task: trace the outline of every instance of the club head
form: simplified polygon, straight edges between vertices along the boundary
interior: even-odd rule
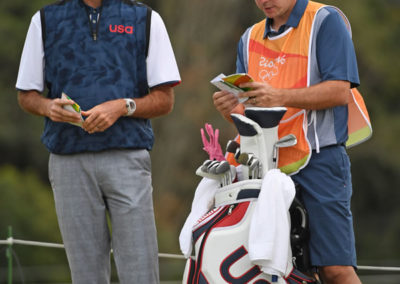
[[[241,154],[240,147],[238,147],[235,152],[234,155],[235,160],[238,161],[240,154]]]
[[[211,160],[208,160],[204,161],[201,167],[201,170],[205,172],[207,171],[207,168],[210,163],[214,161]]]
[[[244,165],[248,166],[249,154],[247,153],[241,153],[237,159],[237,162],[243,165]]]
[[[256,157],[252,157],[251,161],[249,161],[249,170],[251,174],[252,179],[257,179],[259,178],[260,162]]]
[[[216,171],[218,167],[220,164],[220,162],[219,161],[215,161],[215,162],[210,163],[208,167],[207,166],[208,173],[212,174],[216,174]]]
[[[256,158],[254,154],[251,153],[249,154],[248,155],[247,165],[250,166],[253,162],[254,160],[258,160],[258,158]]]
[[[276,168],[277,166],[277,164],[278,148],[282,148],[289,147],[293,146],[297,144],[297,139],[295,135],[291,134],[290,134],[283,137],[276,142],[273,147],[273,167]]]
[[[251,159],[251,161],[249,161],[249,166],[251,170],[255,168],[255,167],[259,165],[259,161],[258,159],[254,157],[254,158]]]
[[[226,161],[221,161],[218,166],[217,166],[215,170],[215,174],[222,174],[230,170],[230,164]]]
[[[289,147],[293,146],[297,144],[297,139],[295,135],[292,134],[288,134],[290,135],[287,135],[278,140],[275,145],[276,148],[280,148]]]
[[[233,140],[229,140],[227,144],[226,149],[227,152],[235,154],[237,149],[240,147],[240,144],[237,142]]]

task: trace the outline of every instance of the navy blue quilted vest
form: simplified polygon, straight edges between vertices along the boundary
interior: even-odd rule
[[[41,10],[41,14],[45,59],[45,79],[48,90],[48,98],[60,98],[63,91],[81,106],[82,110],[87,110],[106,101],[121,98],[137,98],[148,94],[148,86],[146,72],[146,61],[151,12],[150,8],[135,1],[121,0],[103,0],[103,5],[99,8],[100,14],[97,26],[90,23],[89,16],[91,9],[84,4],[82,0],[64,0],[45,7]],[[149,120],[121,117],[115,124],[103,133],[89,134],[79,127],[64,123],[58,123],[46,118],[42,141],[51,153],[66,154],[84,152],[92,152],[120,148],[151,149],[154,141],[153,131]]]

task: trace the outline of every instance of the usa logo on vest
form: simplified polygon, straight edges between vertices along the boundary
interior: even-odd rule
[[[134,30],[133,26],[115,25],[111,25],[110,23],[109,28],[110,32],[114,33],[118,33],[122,34],[124,33],[129,34],[133,34],[133,30]]]

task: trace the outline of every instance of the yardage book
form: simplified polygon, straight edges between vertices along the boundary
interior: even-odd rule
[[[79,123],[69,123],[77,126],[82,127],[82,123],[84,120],[81,114],[81,109],[79,105],[75,103],[76,104],[70,105],[64,105],[63,108],[67,110],[72,112],[76,112],[81,115],[81,122]],[[63,92],[61,97],[65,99],[71,100],[71,98]]]
[[[249,88],[241,88],[238,86],[242,83],[248,82],[252,82],[254,81],[251,77],[251,76],[245,73],[239,73],[233,74],[226,76],[222,73],[210,81],[211,83],[221,90],[227,91],[234,94],[234,95],[238,96],[239,93],[244,92],[249,90]],[[248,99],[246,98],[242,98],[238,101],[242,103]]]

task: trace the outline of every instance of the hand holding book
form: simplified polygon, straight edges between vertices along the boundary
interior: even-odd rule
[[[227,91],[233,94],[238,97],[238,93],[245,92],[251,90],[248,88],[240,88],[239,85],[246,82],[251,82],[255,81],[251,78],[251,76],[245,73],[239,73],[233,74],[226,76],[222,73],[216,77],[212,80],[211,79],[211,83],[220,89],[220,90]],[[238,98],[240,103],[241,103],[245,102],[248,98]]]
[[[81,117],[81,121],[80,123],[76,123],[70,122],[72,124],[77,126],[82,127],[82,124],[84,120],[81,114],[81,109],[79,105],[75,103],[71,105],[63,105],[63,108],[69,111],[78,113]],[[71,98],[63,92],[61,98],[71,100]]]

